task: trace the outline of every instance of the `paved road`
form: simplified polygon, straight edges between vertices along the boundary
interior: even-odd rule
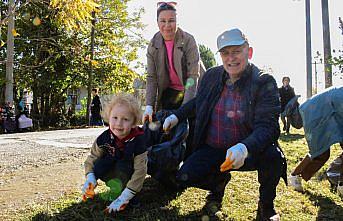
[[[14,214],[19,212],[28,206],[52,201],[69,192],[79,191],[80,187],[84,181],[84,174],[83,163],[95,138],[107,128],[89,128],[85,129],[62,130],[39,132],[32,132],[0,135],[0,220],[12,220]]]
[[[90,144],[94,141],[95,137],[99,135],[106,128],[89,128],[85,129],[81,129],[61,130],[50,131],[34,132],[21,133],[9,134],[0,134],[0,145],[2,146],[8,144],[14,144],[12,143],[21,144],[34,143],[46,146],[65,147],[88,148]]]

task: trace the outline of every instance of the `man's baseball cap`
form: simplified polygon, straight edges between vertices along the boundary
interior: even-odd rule
[[[218,51],[219,51],[225,47],[230,46],[237,46],[242,45],[247,42],[248,42],[248,40],[245,36],[239,29],[235,28],[224,32],[217,37],[217,45]]]

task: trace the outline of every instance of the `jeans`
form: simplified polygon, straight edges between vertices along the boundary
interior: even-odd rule
[[[224,191],[225,186],[230,179],[228,179],[229,173],[227,172],[220,172],[220,165],[225,161],[226,153],[226,149],[220,149],[211,147],[207,145],[204,145],[193,153],[184,163],[177,174],[177,181],[180,187],[196,187],[214,192]],[[282,154],[275,144],[268,148],[263,152],[258,153],[254,155],[249,153],[243,166],[236,171],[251,171],[258,170],[258,181],[260,185],[259,191],[260,195],[260,202],[264,204],[272,205],[276,195],[276,189],[283,171],[283,161]]]

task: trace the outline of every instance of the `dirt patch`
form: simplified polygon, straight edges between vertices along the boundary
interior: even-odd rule
[[[4,216],[1,220],[5,219],[8,220],[19,210],[27,207],[31,207],[37,204],[43,204],[48,201],[55,200],[67,193],[80,189],[81,185],[84,180],[83,174],[84,170],[82,165],[84,157],[79,159],[75,159],[70,162],[59,163],[52,165],[46,165],[44,166],[27,168],[19,171],[12,175],[11,179],[5,186],[1,186],[0,191],[0,210]]]
[[[16,215],[22,211],[40,205],[44,205],[56,200],[66,194],[80,190],[84,179],[84,169],[83,165],[90,148],[96,137],[96,136],[104,130],[100,128],[98,129],[59,131],[36,132],[20,134],[0,135],[0,220],[13,220]]]

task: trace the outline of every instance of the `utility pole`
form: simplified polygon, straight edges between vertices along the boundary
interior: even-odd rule
[[[91,39],[91,46],[90,65],[90,70],[88,74],[88,91],[87,102],[87,106],[86,119],[88,123],[89,126],[90,124],[90,116],[91,98],[91,94],[93,82],[93,66],[92,62],[94,58],[94,49],[95,31],[95,12],[93,9],[92,16]]]
[[[315,60],[314,64],[315,72],[315,94],[319,93],[318,92],[318,86],[317,71],[317,63]]]
[[[2,22],[1,17],[2,19],[2,12],[0,9],[0,45],[2,40],[2,34],[1,36],[2,31],[1,33]],[[0,46],[1,48],[1,44]]]
[[[14,13],[15,5],[14,0],[9,0],[8,11],[8,22],[7,43],[7,51],[6,68],[6,72],[5,101],[6,103],[10,103],[10,105],[13,105],[13,67],[14,47],[14,37],[12,31],[13,29],[14,31]]]
[[[307,98],[310,98],[312,95],[312,63],[311,44],[311,28],[310,9],[310,0],[306,0],[305,2],[306,22],[306,69],[307,75],[306,73],[307,79]]]
[[[330,34],[329,18],[328,1],[329,0],[323,0],[321,1],[322,7],[322,18],[323,32],[323,36],[324,56],[324,62],[325,82],[325,88],[332,86],[332,65],[330,64],[331,54]]]

